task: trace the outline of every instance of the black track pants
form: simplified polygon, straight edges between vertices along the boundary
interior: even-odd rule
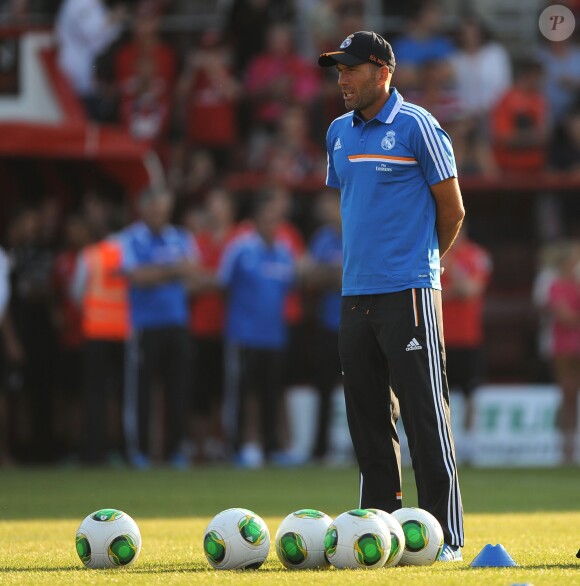
[[[419,506],[431,512],[442,524],[446,544],[463,545],[463,516],[449,415],[449,393],[445,369],[445,356],[441,324],[441,292],[430,289],[411,289],[394,293],[343,298],[339,342],[339,348],[344,377],[344,385],[348,424],[360,470],[360,506],[378,508],[390,512],[402,506],[400,458],[399,442],[395,426],[400,412],[408,439],[416,481]]]
[[[153,429],[155,404],[154,395],[155,384],[162,383],[165,402],[166,455],[172,457],[182,450],[185,437],[189,411],[189,395],[191,391],[191,347],[189,333],[185,327],[167,326],[136,331],[128,342],[124,418],[128,453],[132,455],[140,452],[150,457],[153,450],[154,428]]]

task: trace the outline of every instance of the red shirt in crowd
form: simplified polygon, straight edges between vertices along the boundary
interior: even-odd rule
[[[267,92],[257,104],[255,112],[257,120],[261,122],[272,123],[277,122],[290,102],[308,103],[318,95],[320,86],[320,79],[317,71],[313,66],[298,55],[289,55],[285,57],[280,57],[273,55],[263,54],[254,58],[250,63],[246,79],[246,89],[250,97],[261,93],[264,88],[270,87],[271,91]]]
[[[454,297],[451,292],[455,280],[467,277],[476,280],[483,285],[488,284],[491,274],[491,260],[489,255],[483,248],[468,240],[462,240],[456,242],[445,256],[443,264],[445,268],[441,278],[443,291],[443,316],[445,345],[451,347],[479,347],[483,340],[483,314],[484,298],[483,293],[477,295],[465,297]],[[445,290],[450,290],[450,295],[446,297]]]
[[[232,91],[228,88],[233,82],[228,71],[222,68],[212,71],[205,69],[197,69],[193,74],[193,78],[187,100],[188,132],[189,141],[193,144],[210,147],[231,147],[237,139],[237,100],[232,97]]]
[[[221,337],[223,329],[225,312],[224,298],[222,292],[212,291],[193,296],[190,311],[190,330],[196,337]],[[224,250],[229,243],[238,233],[236,228],[232,228],[222,239],[217,240],[211,231],[202,231],[196,234],[196,240],[200,253],[200,263],[203,268],[215,273],[219,267]]]
[[[167,45],[160,42],[146,48],[141,47],[139,43],[130,42],[122,46],[116,58],[116,77],[118,82],[123,83],[132,78],[138,68],[137,64],[141,59],[145,59],[150,62],[155,76],[164,80],[168,87],[171,87],[174,81],[176,68],[175,63],[175,57],[171,48]]]
[[[499,166],[506,171],[535,171],[542,170],[546,164],[546,150],[543,145],[517,146],[505,145],[502,141],[516,138],[519,130],[526,130],[535,129],[539,131],[545,127],[547,119],[547,104],[542,92],[527,92],[514,87],[505,94],[496,105],[492,113],[492,130],[495,141],[494,148],[495,157]]]
[[[137,43],[127,43],[119,52],[116,63],[116,76],[121,92],[121,122],[131,135],[138,140],[153,143],[165,133],[168,125],[170,104],[175,75],[175,58],[171,48],[161,43],[157,43],[152,46],[142,47]]]
[[[83,342],[83,338],[81,325],[82,319],[80,308],[72,300],[69,292],[75,271],[79,252],[71,250],[61,252],[56,258],[53,267],[53,283],[56,294],[60,318],[60,342],[63,347],[69,349],[79,348]]]

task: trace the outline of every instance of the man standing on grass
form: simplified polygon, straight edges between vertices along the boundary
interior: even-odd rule
[[[155,408],[155,383],[162,382],[165,394],[166,432],[166,454],[170,465],[177,469],[186,469],[189,463],[183,449],[188,417],[191,360],[188,327],[188,282],[197,275],[198,247],[190,233],[169,223],[173,208],[173,197],[163,189],[147,188],[140,194],[139,203],[140,219],[121,233],[122,253],[121,269],[128,279],[131,334],[127,347],[127,358],[124,415],[125,432],[130,463],[135,469],[148,469],[151,465],[154,439],[152,434]]]
[[[462,508],[451,429],[441,315],[440,257],[450,248],[465,216],[450,139],[429,112],[405,101],[395,88],[389,87],[396,61],[390,44],[374,32],[360,31],[348,36],[337,51],[322,54],[317,61],[321,67],[337,67],[338,81],[348,113],[333,121],[327,133],[328,171],[326,185],[340,189],[344,256],[339,350],[343,372],[348,423],[360,470],[360,506],[392,511],[402,506],[400,451],[396,423],[400,411],[407,433],[416,480],[419,506],[431,512],[440,522],[446,539],[439,560],[459,562],[464,541]]]
[[[232,241],[225,250],[217,275],[218,284],[227,291],[225,334],[225,387],[223,413],[225,433],[235,453],[235,463],[242,468],[259,468],[268,460],[279,464],[288,460],[279,450],[278,425],[279,400],[282,393],[284,357],[288,335],[284,312],[285,303],[295,280],[296,265],[291,250],[277,235],[281,219],[277,203],[271,193],[266,193],[256,201],[253,220],[255,229]]]

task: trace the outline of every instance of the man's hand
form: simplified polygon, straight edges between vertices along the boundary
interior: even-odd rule
[[[194,274],[197,269],[197,265],[190,260],[184,259],[177,262],[165,265],[148,265],[137,267],[127,273],[127,276],[132,283],[139,287],[153,287],[167,282],[179,280],[186,281]]]

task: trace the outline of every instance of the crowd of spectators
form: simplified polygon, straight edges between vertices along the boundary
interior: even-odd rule
[[[165,20],[188,14],[186,4],[177,0],[62,0],[56,3],[28,0],[11,1],[13,19],[25,21],[27,12],[43,9],[53,13],[60,66],[92,119],[121,126],[137,140],[147,143],[158,152],[175,195],[188,199],[202,199],[216,178],[242,172],[258,172],[297,188],[310,178],[319,182],[324,175],[325,157],[321,147],[328,122],[343,111],[334,72],[317,69],[315,57],[322,51],[335,49],[349,33],[371,27],[363,0],[325,0],[320,2],[267,0],[233,0],[221,3],[220,26],[188,34],[164,25]],[[386,38],[392,42],[397,64],[392,83],[406,98],[429,109],[452,136],[460,173],[496,178],[504,174],[548,170],[578,173],[578,140],[572,123],[580,105],[580,49],[577,32],[564,41],[550,42],[539,33],[531,46],[510,47],[494,38],[493,21],[484,22],[474,3],[465,2],[454,17],[444,13],[444,0],[415,0],[395,10],[406,15],[399,31],[386,31]],[[579,10],[575,0],[562,0],[574,10]],[[384,1],[386,15],[395,8]]]
[[[337,194],[323,191],[294,224],[302,205],[298,194],[306,184],[322,188],[326,165],[324,135],[329,122],[344,111],[334,71],[317,69],[315,55],[338,46],[347,34],[368,27],[362,0],[326,0],[312,3],[271,0],[232,0],[221,28],[176,40],[162,28],[164,16],[179,14],[179,1],[106,2],[102,0],[63,0],[54,18],[60,65],[92,121],[120,126],[156,151],[165,169],[167,191],[144,193],[136,210],[89,191],[73,203],[51,198],[22,203],[10,217],[0,264],[3,360],[0,396],[0,462],[43,461],[125,462],[142,469],[161,459],[178,468],[195,461],[233,459],[241,466],[258,467],[267,460],[283,465],[297,462],[289,447],[283,388],[306,381],[318,389],[321,408],[311,457],[324,458],[328,451],[330,399],[340,373],[336,349],[341,256],[340,218]],[[499,178],[504,174],[529,174],[547,170],[580,174],[580,49],[574,37],[556,44],[542,40],[518,54],[510,54],[482,20],[471,14],[446,27],[439,2],[415,2],[405,30],[390,36],[397,61],[393,83],[405,97],[432,112],[452,137],[460,174]],[[232,192],[232,177],[243,172],[258,178],[250,205]],[[171,307],[162,324],[149,322],[148,303],[162,308],[169,298]],[[566,360],[559,360],[557,373],[566,378]],[[27,1],[12,3],[22,11]]]
[[[49,461],[124,464],[143,469],[162,461],[181,469],[193,462],[233,459],[240,466],[255,467],[269,461],[284,466],[328,455],[330,400],[340,376],[336,341],[340,301],[341,237],[338,193],[323,191],[317,199],[310,247],[290,219],[291,193],[283,187],[267,188],[252,198],[243,214],[234,195],[222,186],[209,191],[205,203],[183,208],[172,223],[175,199],[165,190],[146,189],[137,200],[137,218],[132,222],[126,208],[90,192],[83,197],[77,209],[65,215],[54,199],[20,207],[11,218],[6,252],[0,253],[0,312],[2,316],[2,354],[0,406],[0,459],[1,463]],[[321,408],[316,441],[311,454],[292,454],[283,391],[295,384],[310,384],[319,390]]]
[[[322,51],[336,48],[348,33],[365,28],[365,5],[359,0],[329,0],[314,3],[267,0],[236,0],[230,3],[221,30],[208,30],[178,43],[162,30],[163,15],[175,13],[178,6],[164,0],[143,0],[131,3],[113,2],[108,8],[104,0],[64,0],[55,22],[62,66],[94,119],[122,125],[137,140],[148,142],[159,153],[176,196],[188,199],[202,199],[215,178],[238,172],[256,172],[295,188],[311,177],[319,181],[324,176],[325,156],[321,148],[327,123],[343,111],[334,73],[318,69],[314,57]],[[577,138],[568,122],[577,114],[580,92],[580,48],[573,36],[562,42],[549,42],[538,33],[537,45],[510,54],[505,45],[495,39],[489,25],[473,12],[460,15],[450,26],[439,1],[424,0],[414,3],[405,28],[390,36],[397,62],[393,83],[404,96],[431,111],[452,136],[460,173],[498,178],[502,174],[549,170],[578,173]],[[90,9],[96,15],[79,30],[79,14]],[[564,139],[576,156],[567,156],[560,145]]]

